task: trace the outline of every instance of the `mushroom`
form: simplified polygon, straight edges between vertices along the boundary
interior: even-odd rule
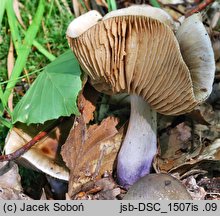
[[[69,25],[67,31],[67,38],[70,46],[84,71],[89,75],[90,81],[97,90],[108,94],[129,93],[131,100],[131,110],[128,128],[118,156],[117,171],[117,177],[120,184],[127,188],[143,176],[150,172],[152,161],[157,149],[157,142],[156,131],[157,127],[156,112],[167,115],[179,115],[192,111],[194,107],[205,100],[211,92],[214,78],[215,65],[213,51],[209,37],[200,19],[200,15],[196,14],[184,20],[183,24],[179,28],[175,36],[173,29],[173,24],[170,16],[160,9],[147,6],[131,6],[131,7],[110,12],[102,18],[96,11],[91,11],[72,21]],[[86,24],[84,29],[81,20]]]
[[[45,173],[47,175],[65,182],[69,180],[69,171],[62,160],[59,154],[60,146],[64,143],[66,138],[73,123],[73,118],[71,118],[67,120],[66,119],[65,124],[61,124],[56,127],[43,139],[33,146],[26,152],[17,159],[16,158],[16,162],[28,168],[41,172]],[[39,131],[41,129],[39,125],[38,128],[31,126],[27,126],[19,122],[8,134],[6,138],[5,143],[4,150],[6,154],[11,154],[31,140]]]
[[[131,186],[126,194],[123,198],[125,200],[192,200],[191,196],[184,185],[177,179],[170,175],[162,173],[158,174],[150,174],[145,176],[141,178]]]

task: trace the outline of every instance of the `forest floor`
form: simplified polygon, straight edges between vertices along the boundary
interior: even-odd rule
[[[99,200],[122,199],[127,190],[118,184],[115,172],[115,161],[128,124],[130,112],[129,97],[125,94],[116,97],[97,92],[87,81],[86,77],[81,74],[78,65],[74,76],[69,79],[68,87],[72,87],[74,95],[70,95],[71,99],[75,99],[75,104],[70,106],[73,111],[60,120],[61,114],[57,113],[51,116],[54,110],[50,107],[50,102],[49,98],[53,98],[54,108],[64,101],[57,96],[58,91],[51,91],[56,88],[60,80],[66,78],[67,74],[60,74],[58,80],[45,75],[53,70],[57,73],[64,68],[70,67],[65,61],[73,57],[68,53],[70,49],[66,37],[66,31],[69,24],[73,19],[90,10],[98,10],[103,16],[109,11],[130,6],[136,4],[149,4],[155,7],[159,7],[169,13],[173,20],[178,23],[178,18],[201,11],[202,19],[211,40],[215,56],[216,69],[212,93],[206,101],[198,106],[190,113],[175,117],[158,114],[157,138],[158,142],[158,149],[152,165],[152,173],[166,173],[173,176],[182,183],[194,200],[220,200],[220,1],[182,0],[152,0],[148,1],[130,0],[90,0],[36,0],[32,1],[22,0],[1,0],[0,13],[0,152],[4,156],[6,144],[19,144],[23,152],[20,158],[0,160],[0,199],[95,199]],[[52,177],[45,173],[34,165],[31,157],[39,157],[38,161],[45,160],[46,166],[57,162],[55,169],[64,170],[61,179]],[[38,133],[52,123],[54,124],[54,118],[56,125],[33,148],[32,152],[27,156],[25,144],[33,139]],[[86,147],[81,147],[69,156],[70,151],[60,145],[72,143],[84,143]],[[38,111],[25,112],[26,100],[33,101],[35,107],[40,107]],[[100,146],[105,145],[110,146],[102,162],[102,166],[98,167],[101,152]],[[80,177],[78,188],[74,193],[72,188],[76,187],[73,177],[77,173]],[[88,172],[85,168],[85,161],[91,161],[93,173]],[[35,93],[27,95],[28,90],[34,89],[33,85],[35,80],[39,80]],[[57,64],[51,65],[62,53],[66,53]],[[64,176],[69,175],[67,167],[72,167],[69,180]],[[42,85],[39,75],[47,83]],[[84,133],[93,138],[87,140]],[[46,116],[40,111],[45,110]],[[46,90],[42,93],[45,84]],[[74,59],[73,64],[77,64]],[[74,80],[74,85],[70,83]]]

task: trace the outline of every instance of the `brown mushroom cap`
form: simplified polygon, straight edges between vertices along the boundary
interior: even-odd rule
[[[136,94],[143,97],[157,112],[168,115],[178,115],[186,112],[190,112],[201,100],[197,100],[194,93],[192,78],[188,67],[183,59],[178,42],[171,28],[166,24],[156,19],[142,15],[122,15],[108,16],[93,26],[76,38],[68,38],[69,43],[84,70],[88,73],[95,88],[100,91],[104,92],[108,94],[125,92],[131,94]]]
[[[126,200],[192,200],[192,198],[188,192],[185,186],[179,180],[175,178],[170,175],[162,173],[157,173],[159,174],[153,173],[155,174],[150,174],[145,176],[141,178],[130,188],[126,194],[123,199]]]

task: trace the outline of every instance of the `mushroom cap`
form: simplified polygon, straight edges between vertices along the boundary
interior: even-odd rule
[[[26,152],[19,157],[16,161],[17,162],[25,167],[38,171],[42,172],[53,177],[61,180],[68,181],[69,179],[69,171],[59,156],[60,145],[64,142],[64,134],[69,131],[70,127],[72,123],[72,119],[65,122],[67,124],[61,124],[52,130],[48,135],[48,136],[41,140],[33,146]],[[14,152],[23,146],[28,142],[33,139],[34,136],[39,132],[37,128],[29,126],[24,125],[19,123],[17,127],[13,127],[7,135],[4,148],[5,154],[10,154]]]
[[[125,92],[131,94],[136,94],[140,96],[152,106],[157,112],[168,115],[177,115],[189,112],[199,103],[206,99],[210,93],[214,76],[214,57],[210,41],[208,37],[202,37],[199,43],[206,41],[204,46],[192,42],[200,37],[198,34],[203,34],[207,33],[204,27],[197,17],[186,18],[186,22],[197,29],[185,35],[180,46],[178,41],[171,28],[170,22],[165,21],[170,19],[163,15],[165,12],[155,8],[153,13],[148,11],[153,9],[149,7],[141,8],[137,6],[123,9],[107,14],[103,19],[92,26],[78,36],[73,38],[67,31],[67,36],[69,44],[76,56],[83,69],[90,77],[90,81],[97,90],[109,94],[113,94]],[[189,70],[194,70],[194,75],[200,70],[204,72],[208,75],[204,79],[201,71],[195,80],[192,76]],[[190,45],[184,48],[186,39],[191,37],[193,33]],[[181,41],[181,36],[185,28],[183,24],[178,35]],[[182,55],[181,51],[187,49],[187,55]],[[200,23],[198,28],[193,20]],[[192,49],[196,51],[191,56]],[[204,64],[201,64],[201,56]],[[197,81],[203,83],[197,85]],[[73,24],[67,28],[72,28]],[[78,28],[76,24],[73,28]],[[204,53],[209,53],[206,57]],[[185,62],[187,58],[191,60]],[[196,63],[200,62],[198,67]],[[205,69],[201,69],[205,66]]]
[[[197,101],[202,102],[211,94],[213,81],[214,81],[215,69],[215,62],[214,53],[210,39],[208,34],[206,30],[201,21],[202,19],[200,14],[195,14],[184,20],[184,21],[178,30],[176,34],[177,39],[179,43],[181,52],[184,60],[187,65],[190,72],[191,77],[193,85],[194,94]]]
[[[98,20],[102,19],[102,17],[100,13],[94,10],[92,10],[83,15],[79,16],[78,18],[73,20],[73,21],[68,25],[73,27],[69,28],[68,27],[66,34],[70,36],[69,37],[73,38],[77,37],[83,33],[84,33],[86,27],[86,29],[88,29],[95,25],[98,21]],[[74,27],[77,26],[77,28]],[[86,15],[86,20],[85,18]]]
[[[124,197],[123,199],[126,200],[192,200],[192,198],[183,184],[177,179],[167,174],[161,173],[157,174],[153,173],[155,174],[149,174],[141,178],[131,186],[127,193]]]

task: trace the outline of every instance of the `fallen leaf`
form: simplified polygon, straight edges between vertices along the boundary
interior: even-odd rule
[[[216,139],[214,142],[204,148],[200,155],[199,154],[198,160],[208,159],[211,160],[209,159],[215,160],[219,160],[220,162],[220,139]]]
[[[15,59],[14,58],[14,47],[13,42],[11,37],[10,44],[10,45],[7,58],[7,63],[8,77],[10,78],[12,71],[13,71]],[[13,111],[13,92],[12,92],[9,97],[8,102],[8,106],[11,111]]]
[[[194,119],[199,123],[208,125],[213,124],[211,125],[215,124],[216,118],[215,120],[216,115],[211,105],[207,103],[203,103],[203,104],[198,105],[190,115],[190,118],[191,116],[193,120]]]
[[[188,172],[193,172],[193,169],[197,173],[203,173],[204,171],[211,172],[214,168],[210,165],[220,160],[220,139],[214,139],[219,132],[215,129],[212,128],[215,126],[209,125],[211,126],[196,124],[194,127],[193,136],[191,133],[191,129],[187,125],[183,124],[179,124],[176,128],[171,129],[169,134],[163,134],[159,139],[159,154],[155,158],[154,163],[154,167],[157,172],[167,172],[179,175],[180,176],[189,176]],[[210,134],[211,132],[215,132],[215,136]],[[192,142],[191,136],[195,137]]]
[[[179,134],[178,135],[178,139],[183,142],[187,142],[191,137],[192,136],[191,133],[191,128],[183,122],[183,123],[178,124],[176,127],[177,130]]]
[[[196,180],[193,176],[190,176],[186,179],[184,179],[183,183],[186,187],[188,191],[193,199],[194,200],[204,200],[207,193],[206,192],[203,187],[198,186]]]
[[[94,117],[93,112],[94,112],[96,108],[94,104],[94,103],[89,100],[86,99],[83,95],[84,94],[79,94],[78,99],[78,105],[79,111],[80,109],[83,114],[83,118],[85,123],[86,124],[90,123],[88,122],[94,119]]]
[[[32,199],[20,191],[10,188],[5,188],[0,186],[0,200],[30,200]]]
[[[0,162],[0,200],[28,200],[32,199],[30,198],[23,193],[22,192],[23,188],[22,190],[21,181],[20,183],[21,178],[18,171],[18,167],[17,164],[11,161],[9,162]]]
[[[26,29],[26,27],[22,19],[20,12],[20,7],[19,9],[20,5],[20,4],[18,0],[13,0],[13,8],[16,16],[18,20],[18,21],[23,28]]]
[[[82,185],[96,178],[101,176],[106,170],[111,171],[113,170],[113,165],[119,149],[122,137],[122,134],[117,134],[118,132],[116,128],[115,128],[118,123],[118,119],[111,117],[105,119],[98,125],[91,125],[87,128],[82,116],[80,116],[77,121],[77,125],[72,129],[68,138],[65,144],[63,145],[61,153],[63,158],[67,165],[70,170],[69,193],[71,197],[81,190]]]
[[[120,193],[121,192],[119,187],[118,186],[113,180],[111,177],[107,177],[109,178],[105,178],[99,179],[96,183],[95,181],[95,186],[101,188],[100,192],[97,193],[94,197],[94,199],[103,200],[115,200],[116,198]]]
[[[189,163],[191,164],[196,163],[204,159],[209,159],[218,160],[216,155],[220,155],[219,150],[219,143],[218,139],[215,141],[211,141],[217,136],[218,132],[214,126],[210,126],[197,124],[194,127],[193,134],[191,134],[191,130],[185,123],[178,125],[174,128],[170,130],[168,134],[164,134],[159,137],[159,152],[156,156],[153,164],[156,171],[159,172],[171,172],[171,170],[175,169]]]
[[[4,188],[11,188],[20,191],[22,190],[22,188],[20,180],[21,180],[18,170],[18,166],[13,162],[0,162],[0,186]]]
[[[93,113],[96,107],[93,102],[88,99],[84,97],[84,93],[81,92],[78,98],[78,107],[81,112],[80,116],[75,118],[75,122],[70,132],[65,144],[62,147],[61,154],[67,166],[70,170],[69,193],[68,191],[70,197],[74,197],[75,194],[78,193],[85,184],[101,176],[106,171],[112,171],[113,167],[121,142],[123,134],[123,130],[119,133],[115,126],[118,124],[118,119],[114,117],[109,117],[105,119],[99,124],[88,125],[89,122],[94,118]]]
[[[169,173],[180,176],[181,178],[188,172],[193,173],[195,170],[197,174],[204,174],[202,175],[209,173],[218,172],[216,173],[220,172],[220,161],[218,160],[207,159],[197,160],[196,159],[184,163],[180,165],[169,170]]]
[[[164,171],[167,172],[174,167],[178,166],[183,163],[187,160],[189,160],[190,156],[195,156],[190,153],[189,154],[189,149],[191,149],[192,145],[191,138],[192,134],[191,133],[191,128],[184,122],[182,123],[177,125],[176,127],[169,130],[169,133],[165,133],[159,137],[159,152],[157,156],[155,157],[154,164],[153,164],[156,170]]]
[[[72,3],[75,17],[81,16],[80,15],[79,4],[77,0],[72,0]]]
[[[198,185],[203,187],[206,188],[207,192],[210,193],[218,193],[220,197],[220,177],[209,178],[205,177],[207,178],[202,178],[198,183]]]

